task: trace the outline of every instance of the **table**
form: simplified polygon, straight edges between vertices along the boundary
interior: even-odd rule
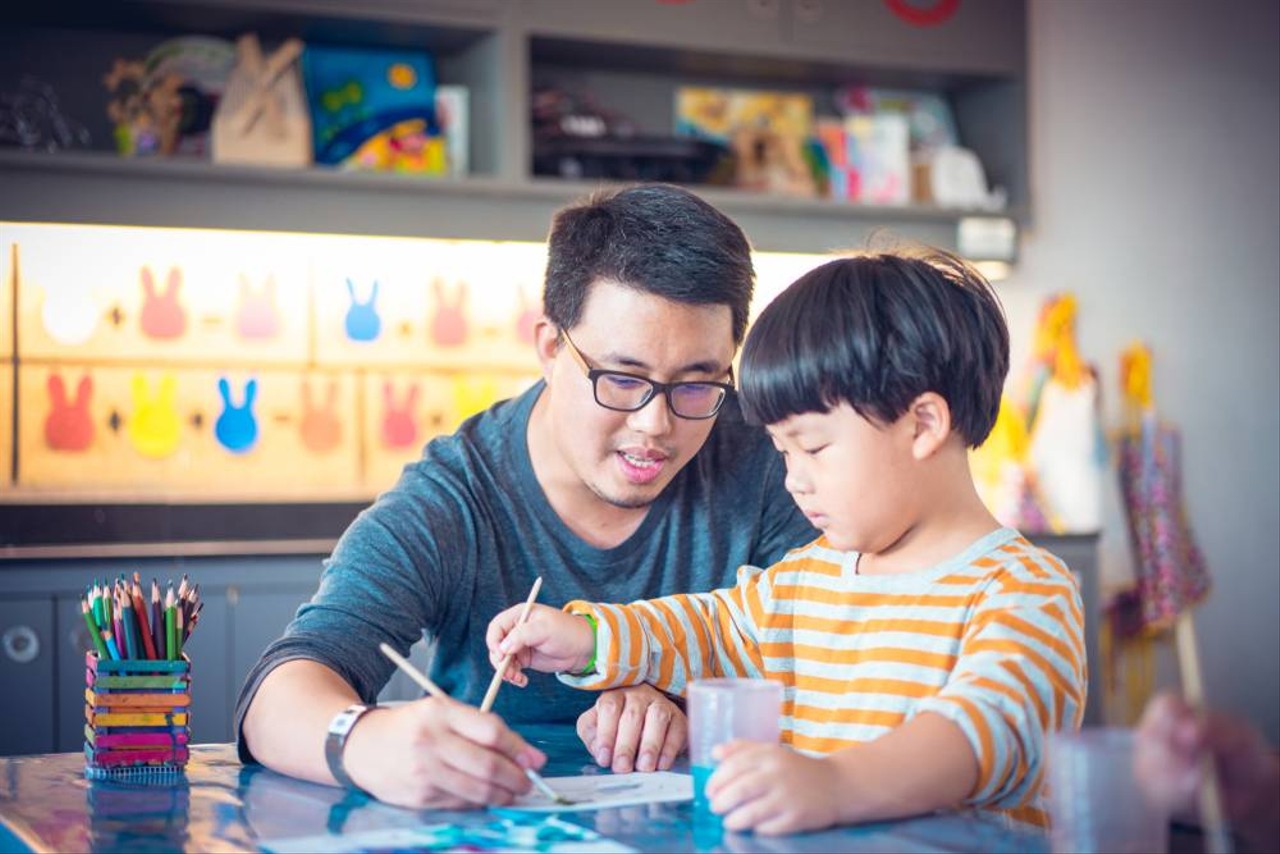
[[[195,745],[184,779],[159,785],[86,780],[83,754],[76,753],[0,758],[0,851],[258,851],[265,842],[330,833],[348,835],[371,830],[446,822],[483,823],[494,818],[485,812],[410,811],[381,804],[361,794],[294,780],[258,766],[241,766],[232,744]],[[968,813],[947,814],[780,838],[728,833],[694,820],[691,803],[636,806],[559,815],[562,819],[586,826],[609,838],[644,851],[926,851],[1044,852],[1048,849],[1046,837],[1003,828],[993,820]],[[570,726],[520,726],[522,735],[549,754],[546,776],[600,773]],[[688,771],[686,762],[673,769]]]

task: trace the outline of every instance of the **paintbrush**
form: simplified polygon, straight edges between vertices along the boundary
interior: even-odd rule
[[[502,660],[497,669],[480,706],[481,711],[490,711],[507,670],[514,659],[515,653],[509,653]],[[525,623],[542,584],[542,578],[538,577],[535,581],[524,605],[516,626]]]
[[[440,699],[448,698],[447,694],[428,677],[416,668],[413,664],[384,642],[380,644],[380,651],[403,672],[431,696]],[[573,805],[575,802],[558,793],[533,769],[525,768],[524,773],[539,791],[554,802],[563,805]],[[538,588],[535,583],[535,593]]]

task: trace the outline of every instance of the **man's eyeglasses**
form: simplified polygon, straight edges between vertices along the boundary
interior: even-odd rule
[[[657,393],[664,394],[670,409],[676,416],[691,420],[709,419],[717,414],[726,396],[733,388],[732,384],[708,381],[664,383],[631,373],[591,368],[566,331],[561,330],[568,350],[593,385],[595,401],[601,406],[611,410],[627,412],[638,411],[648,404]]]

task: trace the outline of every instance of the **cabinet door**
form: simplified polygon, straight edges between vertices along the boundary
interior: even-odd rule
[[[1019,0],[833,0],[784,0],[791,40],[797,47],[809,49],[814,58],[824,58],[854,64],[884,66],[924,71],[1011,74],[1021,73],[1025,60],[1025,2]],[[934,23],[908,20],[914,15],[928,19],[931,12],[941,18]]]
[[[52,598],[6,599],[0,602],[0,689],[0,755],[46,753],[54,750],[54,705],[55,699],[53,635],[54,611]],[[79,705],[83,716],[83,700]]]
[[[231,669],[233,693],[237,695],[246,677],[267,646],[281,636],[300,605],[309,599],[315,591],[315,582],[304,585],[290,586],[282,590],[258,590],[245,586],[228,590],[231,603],[230,613]]]
[[[62,595],[56,599],[57,683],[58,706],[54,749],[60,752],[81,750],[84,744],[86,671],[85,654],[93,645],[79,605],[79,595]]]
[[[221,743],[233,740],[232,721],[237,685],[231,675],[228,601],[225,591],[207,588],[202,583],[200,594],[203,605],[197,625],[183,650],[192,661],[191,675],[192,686],[191,736],[193,743]]]
[[[700,0],[690,3],[661,2],[657,0],[632,0],[604,2],[600,0],[528,0],[521,6],[525,25],[537,35],[578,37],[663,48],[676,48],[743,53],[753,51],[776,53],[783,45],[780,8],[784,0]]]

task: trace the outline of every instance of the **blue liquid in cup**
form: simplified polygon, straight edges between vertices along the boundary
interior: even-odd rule
[[[694,808],[695,818],[701,820],[709,818],[720,822],[720,817],[711,811],[709,800],[706,795],[706,784],[717,766],[711,765],[692,765],[691,770],[694,793]]]

